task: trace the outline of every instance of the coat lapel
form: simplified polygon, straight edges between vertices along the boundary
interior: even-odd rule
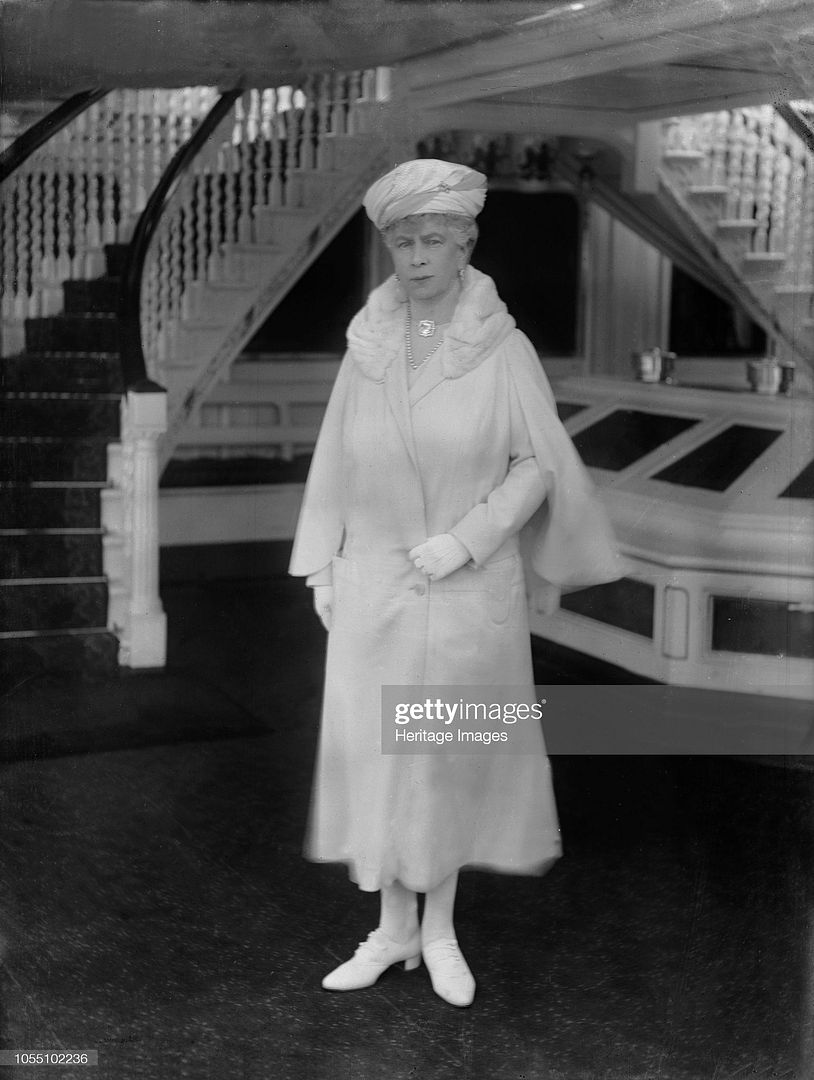
[[[432,358],[428,367],[424,368],[410,387],[408,393],[408,400],[410,408],[414,406],[442,382],[447,378],[442,365],[444,352],[446,345],[441,348],[439,356]]]
[[[418,463],[410,412],[411,404],[408,389],[405,364],[402,357],[397,356],[387,369],[384,380],[385,393],[392,413],[414,468],[418,474]]]

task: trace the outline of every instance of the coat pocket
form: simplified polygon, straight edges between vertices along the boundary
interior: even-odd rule
[[[502,626],[514,621],[513,617],[518,605],[523,603],[525,594],[522,562],[518,555],[511,556],[480,567],[466,566],[439,584],[446,587],[451,599],[457,594],[468,594],[470,602],[474,601],[482,610],[483,614],[492,624]]]

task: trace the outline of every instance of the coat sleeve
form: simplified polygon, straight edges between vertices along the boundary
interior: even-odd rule
[[[506,540],[520,530],[545,499],[548,483],[538,466],[519,400],[513,386],[509,384],[509,408],[511,429],[509,469],[505,478],[489,495],[485,501],[476,505],[450,531],[469,551],[475,564],[483,565]]]
[[[342,362],[331,393],[315,447],[302,501],[288,572],[295,576],[309,576],[325,569],[341,547],[344,531],[342,439],[344,409],[353,373],[353,361],[347,353]]]
[[[536,354],[527,338],[519,331],[514,331],[506,347],[507,364],[522,408],[538,467],[546,479],[547,497],[523,529],[521,543],[533,570],[546,582],[561,590],[575,589],[616,580],[625,573],[625,565],[618,552],[610,523],[589,475],[557,414],[552,392]]]

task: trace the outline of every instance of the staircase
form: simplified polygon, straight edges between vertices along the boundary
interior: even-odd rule
[[[388,166],[381,140],[366,130],[366,117],[378,101],[376,71],[307,78],[301,86],[251,90],[220,99],[209,87],[182,91],[114,91],[73,121],[11,176],[0,208],[3,290],[0,386],[3,429],[0,483],[0,673],[12,682],[46,672],[108,676],[122,663],[137,667],[164,663],[165,629],[158,591],[157,480],[184,428],[247,342],[299,277],[358,208],[365,189]],[[168,192],[143,260],[137,320],[142,381],[128,385],[130,329],[121,279],[133,271],[129,237],[145,235],[142,226],[160,192]]]
[[[767,106],[672,119],[664,125],[657,201],[719,280],[773,339],[778,359],[796,361],[799,379],[810,389],[814,344],[814,151],[774,108]]]
[[[95,103],[16,172],[5,187],[0,212],[2,271],[0,542],[0,664],[12,680],[43,672],[110,674],[120,662],[135,667],[164,663],[164,623],[158,594],[157,487],[161,470],[240,351],[280,300],[358,208],[365,189],[390,163],[375,117],[382,103],[377,71],[307,77],[300,86],[237,91],[220,99],[212,87],[172,91],[115,91]],[[672,257],[681,255],[767,329],[780,358],[798,360],[798,381],[809,379],[814,346],[814,153],[774,110],[763,107],[666,121],[654,187],[647,193],[606,192],[619,214],[628,213]],[[132,322],[121,302],[120,277],[129,282],[134,250],[146,235],[136,284],[139,378],[128,375]],[[154,211],[157,226],[141,227]]]
[[[29,319],[25,327],[26,351],[0,361],[0,523],[0,680],[5,687],[40,674],[105,677],[118,670],[119,641],[108,629],[108,584],[103,571],[104,536],[101,519],[101,494],[107,482],[107,444],[118,437],[121,390],[116,313],[120,267],[125,248],[118,246],[106,248],[107,274],[99,279],[64,283],[65,309],[59,316]]]
[[[358,209],[365,190],[387,167],[387,154],[380,138],[364,131],[365,101],[358,101],[351,113],[344,102],[332,113],[331,130],[315,140],[319,109],[286,110],[285,129],[263,131],[263,97],[259,91],[246,95],[187,175],[184,187],[165,217],[145,268],[141,326],[149,376],[168,389],[168,429],[160,444],[161,467],[167,464],[188,420],[194,416],[215,385],[227,374],[231,363],[296,281]]]

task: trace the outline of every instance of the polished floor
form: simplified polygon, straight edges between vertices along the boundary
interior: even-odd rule
[[[788,763],[680,758],[554,758],[566,856],[543,878],[514,878],[471,872],[462,875],[458,909],[459,938],[479,982],[474,1007],[458,1011],[435,998],[425,971],[390,971],[370,990],[347,995],[322,992],[319,979],[376,924],[376,897],[356,892],[341,867],[312,865],[300,857],[316,734],[324,640],[299,583],[281,579],[167,585],[163,593],[171,627],[169,669],[100,685],[21,683],[3,701],[0,858],[0,1050],[98,1050],[98,1068],[1,1067],[0,1077],[93,1077],[97,1080],[329,1080],[469,1080],[811,1080],[799,1058],[811,1004],[806,977],[812,878],[810,774]],[[586,672],[541,652],[538,681],[586,679]]]

